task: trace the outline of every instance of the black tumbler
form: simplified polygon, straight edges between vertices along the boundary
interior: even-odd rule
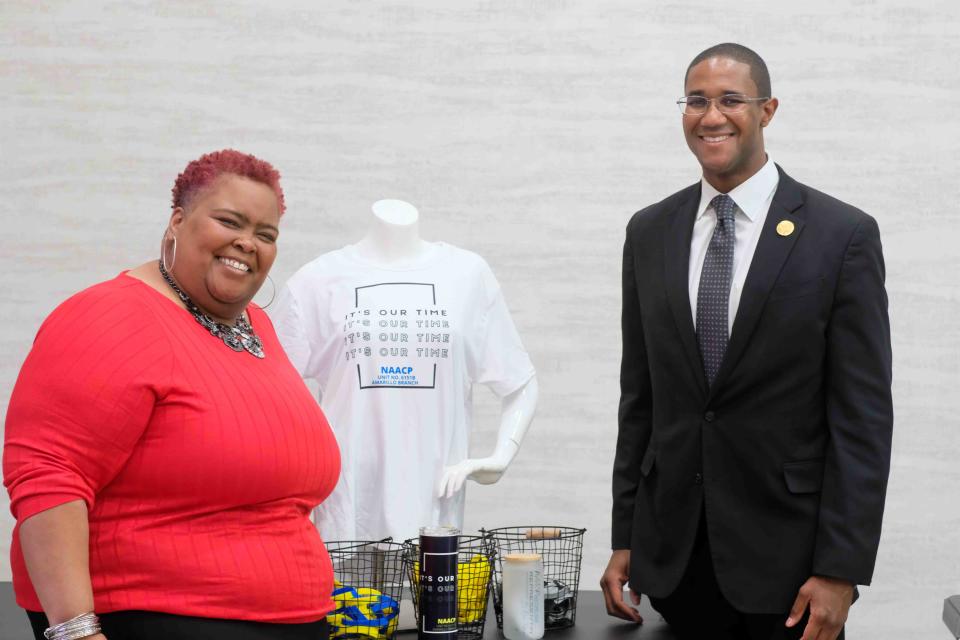
[[[424,527],[420,529],[419,548],[419,566],[420,582],[418,633],[418,640],[455,640],[457,636],[457,578],[459,529],[451,527]]]

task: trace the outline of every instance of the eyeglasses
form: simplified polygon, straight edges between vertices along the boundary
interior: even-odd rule
[[[746,109],[748,104],[754,102],[764,102],[771,99],[767,97],[750,97],[739,94],[726,94],[713,99],[702,96],[685,96],[676,101],[682,114],[696,116],[703,115],[709,110],[710,102],[714,103],[721,113],[730,114],[741,112]]]

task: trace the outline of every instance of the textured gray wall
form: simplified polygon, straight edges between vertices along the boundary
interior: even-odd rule
[[[535,523],[586,526],[583,585],[594,588],[608,555],[609,476],[614,444],[619,350],[619,262],[624,225],[633,211],[698,179],[697,165],[685,147],[675,106],[686,62],[704,47],[725,40],[743,41],[766,57],[781,107],[767,134],[769,151],[793,176],[873,213],[880,223],[886,251],[895,355],[896,436],[888,508],[875,582],[853,610],[851,638],[945,637],[939,618],[942,598],[960,591],[958,377],[960,297],[955,277],[960,229],[957,147],[960,7],[947,1],[672,2],[528,0],[364,2],[5,2],[0,7],[0,80],[2,84],[0,270],[4,332],[0,333],[0,408],[4,412],[20,365],[42,319],[66,295],[157,255],[173,179],[186,162],[208,150],[232,146],[274,161],[283,174],[289,206],[273,278],[280,283],[311,258],[361,236],[373,200],[398,196],[419,205],[425,235],[474,250],[490,260],[540,375],[542,400],[538,418],[513,468],[497,486],[469,488],[467,527]],[[496,428],[496,406],[489,393],[480,393],[475,451],[489,451]],[[12,522],[4,495],[0,520],[0,552],[5,556]]]

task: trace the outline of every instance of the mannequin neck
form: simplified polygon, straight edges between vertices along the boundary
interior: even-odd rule
[[[372,219],[368,232],[356,245],[361,256],[368,260],[385,265],[394,265],[417,261],[425,256],[430,247],[429,243],[422,240],[419,234],[419,214],[414,206],[400,200],[382,200],[375,203],[372,208]]]

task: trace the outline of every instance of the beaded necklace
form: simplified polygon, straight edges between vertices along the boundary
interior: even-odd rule
[[[237,318],[234,326],[230,326],[215,320],[203,312],[199,308],[186,293],[179,288],[160,261],[158,261],[160,273],[164,279],[178,295],[194,318],[215,337],[222,339],[225,345],[237,352],[245,350],[254,356],[261,359],[265,358],[260,338],[256,334],[248,320],[242,314]]]

